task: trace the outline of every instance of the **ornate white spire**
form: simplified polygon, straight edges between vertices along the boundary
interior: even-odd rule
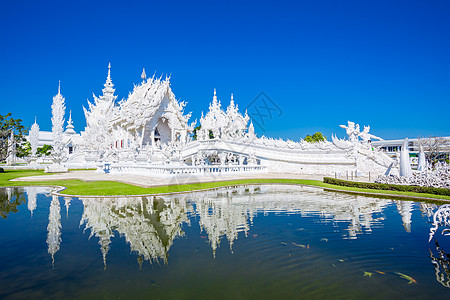
[[[36,155],[38,146],[39,136],[39,126],[36,121],[36,117],[35,116],[35,121],[30,130],[29,136],[31,148],[31,155],[34,156]]]
[[[255,137],[254,125],[253,124],[251,120],[250,123],[248,130],[248,133],[250,137]]]
[[[145,81],[146,80],[146,76],[145,69],[144,67],[141,75],[142,80]]]
[[[231,94],[231,98],[229,107],[227,108],[227,112],[231,110],[237,110],[237,106],[236,108],[233,97],[233,94]]]
[[[104,89],[102,89],[103,95],[99,97],[103,100],[110,100],[112,99],[114,100],[118,97],[114,96],[115,89],[113,88],[114,86],[113,82],[112,84],[111,73],[111,65],[109,62],[108,67],[108,73],[106,81],[104,85]]]
[[[213,99],[213,103],[216,102],[217,102],[216,90],[214,87],[214,94]]]
[[[82,135],[84,141],[84,145],[87,149],[94,150],[101,150],[103,151],[111,145],[111,122],[117,110],[116,102],[117,96],[114,95],[115,89],[114,90],[110,74],[111,65],[109,63],[108,68],[108,75],[105,84],[104,83],[103,95],[98,97],[93,94],[94,102],[92,103],[88,101],[89,108],[87,109],[83,107],[87,125]]]
[[[71,116],[71,109],[70,111],[68,123],[67,127],[66,125],[66,129],[65,133],[68,134],[76,134],[76,132],[74,130],[73,122]]]
[[[65,98],[61,95],[60,90],[60,84],[59,82],[58,90],[58,94],[53,97],[52,110],[52,133],[54,141],[53,149],[52,154],[55,158],[61,155],[63,150],[62,138],[64,122],[65,108]]]

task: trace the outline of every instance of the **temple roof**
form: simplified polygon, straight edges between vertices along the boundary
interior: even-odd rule
[[[153,77],[144,81],[135,87],[126,100],[121,102],[119,111],[113,121],[114,124],[118,124],[131,130],[139,129],[146,125],[153,117],[158,110],[165,112],[173,113],[177,120],[177,124],[183,127],[187,127],[187,123],[191,115],[192,114],[183,115],[184,107],[186,103],[177,101],[170,87],[170,77],[163,80],[160,78],[156,79]],[[172,120],[168,119],[170,123]]]

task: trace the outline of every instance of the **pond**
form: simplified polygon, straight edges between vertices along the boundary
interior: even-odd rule
[[[17,298],[150,299],[222,299],[337,298],[425,298],[448,299],[450,295],[450,280],[449,267],[450,237],[442,235],[443,228],[438,228],[433,239],[429,242],[431,223],[438,206],[431,204],[394,200],[331,192],[309,187],[273,185],[230,187],[212,191],[163,196],[135,197],[67,198],[50,195],[51,189],[43,187],[11,188],[0,189],[0,298],[13,299]]]

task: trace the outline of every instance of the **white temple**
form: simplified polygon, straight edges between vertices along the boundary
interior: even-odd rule
[[[146,78],[145,69],[141,76],[143,81],[135,86],[127,98],[118,102],[111,76],[111,66],[109,64],[107,78],[100,96],[93,96],[93,102],[88,101],[88,108],[83,108],[86,119],[86,128],[79,134],[75,133],[70,115],[66,131],[53,136],[62,141],[53,141],[54,146],[65,145],[63,164],[67,167],[74,168],[97,167],[99,172],[122,174],[136,174],[154,176],[172,176],[180,174],[203,174],[207,173],[224,174],[260,172],[280,172],[284,173],[332,175],[348,172],[382,174],[394,161],[381,150],[371,147],[370,138],[379,138],[369,133],[370,127],[365,125],[363,132],[359,132],[359,125],[349,121],[347,126],[340,125],[347,130],[348,139],[340,140],[333,136],[332,141],[309,143],[303,140],[298,142],[257,136],[249,116],[240,112],[232,96],[229,104],[225,110],[215,91],[207,113],[200,118],[200,128],[193,132],[196,122],[188,123],[192,114],[183,112],[186,104],[177,100],[170,86],[170,78]],[[57,99],[64,99],[58,90]]]

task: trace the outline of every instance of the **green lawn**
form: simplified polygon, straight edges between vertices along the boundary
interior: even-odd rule
[[[446,196],[420,193],[405,192],[354,188],[327,184],[317,180],[291,179],[251,179],[213,182],[178,185],[172,185],[146,188],[118,182],[106,181],[86,182],[78,180],[63,180],[32,182],[11,182],[10,179],[20,177],[40,175],[45,173],[41,170],[5,170],[5,173],[0,173],[0,187],[11,186],[63,186],[67,188],[60,193],[71,195],[89,195],[93,196],[132,195],[155,194],[181,192],[215,188],[238,185],[249,184],[273,184],[277,183],[282,184],[290,184],[314,186],[348,192],[369,193],[375,195],[387,194],[393,197],[398,196],[440,199],[450,201],[450,197]]]

